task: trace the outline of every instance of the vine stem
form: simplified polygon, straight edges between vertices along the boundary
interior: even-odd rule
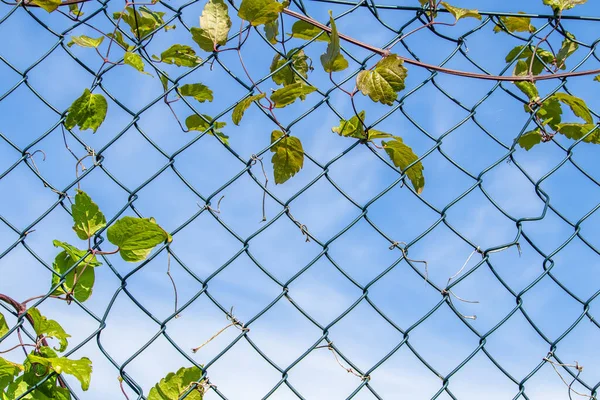
[[[430,70],[442,73],[476,79],[513,82],[521,82],[525,81],[530,82],[591,75],[600,74],[600,69],[580,71],[576,71],[546,75],[505,76],[482,74],[452,69],[426,63],[402,56],[398,56],[403,62]],[[384,57],[389,55],[390,51],[360,41],[344,34],[338,33],[339,38]],[[308,23],[325,31],[331,33],[331,28],[309,17],[291,10],[284,8],[283,13]]]

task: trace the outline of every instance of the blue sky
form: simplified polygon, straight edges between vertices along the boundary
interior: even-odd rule
[[[482,175],[482,186],[492,199],[515,219],[540,217],[545,204],[518,166],[535,182],[560,165],[559,169],[539,184],[557,210],[573,224],[599,205],[600,187],[565,160],[566,153],[555,143],[541,144],[528,153],[518,147],[511,164],[501,160],[529,119],[521,104],[500,88],[476,109],[475,119],[489,135],[439,88],[470,109],[492,89],[495,83],[442,75],[420,87],[430,73],[410,66],[402,105],[375,128],[401,136],[420,156],[436,145],[416,125],[435,138],[442,137],[441,151],[474,176]],[[244,240],[262,228],[262,189],[246,172],[221,191],[222,186],[246,167],[213,137],[181,132],[170,112],[160,101],[141,114],[137,127],[125,130],[133,118],[110,99],[108,117],[97,133],[73,131],[97,153],[118,136],[118,140],[102,152],[104,162],[83,178],[81,186],[111,219],[127,204],[129,194],[108,176],[108,172],[132,192],[166,165],[169,159],[149,144],[148,138],[169,155],[195,142],[175,157],[174,168],[205,197],[213,196],[213,207],[222,195],[220,219]],[[442,375],[448,374],[477,348],[479,341],[466,324],[485,334],[515,308],[515,297],[501,285],[491,268],[518,294],[542,274],[544,258],[521,237],[521,257],[515,247],[490,255],[488,260],[452,290],[475,305],[452,300],[459,312],[476,320],[461,319],[445,303],[409,334],[409,344]],[[100,319],[114,295],[118,294],[101,333],[73,353],[94,360],[91,391],[77,394],[80,399],[119,399],[118,370],[100,352],[98,343],[145,391],[167,373],[191,364],[161,335],[131,363],[127,360],[157,334],[161,327],[130,300],[115,272],[125,276],[137,267],[114,256],[98,270],[94,294],[85,306]],[[247,337],[283,369],[315,345],[324,334],[284,297],[256,320],[255,316],[282,294],[282,287],[260,270],[243,251],[207,283],[210,295],[243,322],[252,321]],[[323,255],[288,286],[288,296],[322,326],[327,326],[361,298],[363,291],[340,272],[340,268],[363,288],[403,256],[363,219],[328,245],[328,254],[339,270]],[[228,323],[222,311],[204,294],[167,325],[166,332],[196,363],[207,364],[210,380],[229,399],[262,399],[282,377],[242,338],[221,357],[214,359],[241,334],[232,327],[194,355],[188,350],[201,344]],[[168,231],[178,230],[170,249],[199,279],[207,279],[241,251],[244,245],[206,211],[178,231],[204,204],[169,167],[138,191],[134,206],[145,217],[153,216]],[[61,118],[22,84],[0,102],[0,132],[21,149],[42,137],[29,151],[44,150],[46,159],[34,156],[41,175],[61,191],[75,179],[75,161],[64,146],[60,127],[45,135]],[[404,339],[364,300],[328,330],[328,337],[361,371],[368,371]],[[368,288],[368,299],[401,328],[407,329],[441,302],[441,295],[403,260]],[[284,215],[247,243],[250,254],[280,283],[285,283],[322,253],[320,244],[306,241],[299,228]],[[328,242],[362,213],[323,176],[289,204],[291,213],[321,243]],[[518,228],[476,188],[446,211],[446,222],[482,250],[502,246],[517,239]],[[397,185],[369,206],[367,217],[393,241],[411,243],[441,218],[408,188]],[[544,359],[550,347],[518,311],[487,339],[485,348],[517,380],[523,379]],[[381,398],[431,399],[443,385],[405,344],[371,374],[370,384]],[[329,167],[328,177],[361,207],[387,189],[399,176],[364,146],[356,146]],[[63,111],[92,83],[92,76],[60,46],[27,74],[27,83],[57,109]],[[289,371],[288,381],[307,399],[344,399],[362,383],[340,367],[327,349],[315,349]],[[21,231],[54,205],[57,197],[22,163],[0,179],[0,190],[6,191],[0,215]],[[523,308],[549,340],[555,340],[579,318],[584,308],[547,276],[522,296]],[[0,24],[0,56],[22,72],[43,56],[58,40],[21,8]],[[463,265],[474,249],[442,223],[410,247],[409,258],[428,262],[429,279],[441,288]],[[512,399],[520,390],[480,352],[450,379],[449,388],[457,399]],[[599,255],[577,237],[552,257],[554,276],[584,302],[598,291]],[[167,253],[163,251],[127,278],[127,290],[160,322],[173,314],[173,291],[167,275]],[[51,273],[20,244],[0,259],[0,291],[21,300],[48,292]],[[323,165],[354,144],[330,132],[340,119],[324,104],[291,127],[291,134],[301,139],[306,153]],[[426,185],[421,198],[441,210],[476,183],[436,150],[424,159]],[[163,93],[160,82],[123,65],[104,74],[102,87],[136,113]],[[564,362],[578,361],[584,368],[581,378],[591,386],[600,381],[598,330],[586,317],[559,343],[556,353]],[[230,112],[221,117],[232,148],[245,161],[268,146],[274,125],[253,105],[239,128],[232,124]],[[179,84],[203,82],[215,91],[214,103],[190,103],[200,112],[217,116],[248,93],[216,62],[212,70],[205,64],[181,80]],[[25,242],[49,266],[57,253],[53,238],[84,246],[73,232],[70,215],[58,206],[35,226]],[[503,33],[493,34],[491,21],[466,39],[467,55],[492,72],[501,72],[507,52],[522,42]],[[574,229],[549,209],[542,220],[522,223],[523,232],[546,254],[552,253],[573,235]],[[43,313],[61,322],[76,346],[96,331],[100,325],[75,304],[47,301],[39,306]],[[381,47],[395,37],[364,7],[338,20],[339,31]],[[550,365],[545,365],[524,385],[528,399],[568,399],[567,389]],[[440,64],[456,46],[424,29],[405,41],[420,60]],[[271,192],[284,202],[313,181],[323,170],[307,159],[301,172],[283,185],[274,185],[269,151],[263,158]],[[254,79],[267,75],[273,52],[256,32],[242,50],[245,61]],[[454,1],[453,5],[499,11],[549,12],[540,2]],[[178,288],[180,307],[196,295],[203,287],[171,257],[171,269]],[[595,146],[582,143],[574,148],[572,159],[596,181],[600,176]],[[176,42],[196,46],[181,25],[176,30],[158,34],[148,47],[149,54],[157,54]],[[591,76],[568,80],[567,87],[595,110],[600,109]],[[326,44],[313,42],[306,50],[316,66],[308,81],[321,89],[332,86],[318,64]],[[276,113],[285,126],[319,102],[322,97],[316,93]],[[567,20],[563,26],[586,44],[597,40],[596,23]],[[306,1],[309,15],[326,22],[328,9],[338,16],[350,6]],[[367,111],[367,123],[373,123],[392,109],[358,95],[356,107]],[[380,10],[380,18],[396,30],[414,17],[414,11]],[[34,9],[30,13],[60,33],[72,25],[65,17]],[[0,172],[9,169],[22,155],[4,140],[0,140]],[[581,223],[581,234],[593,245],[599,245],[598,214],[594,214]],[[7,92],[22,78],[0,61],[0,96]],[[73,47],[68,50],[95,72],[102,62],[93,50]],[[335,90],[328,101],[345,118],[353,114],[346,95]],[[220,54],[221,63],[247,83],[234,51]],[[439,31],[455,39],[480,24],[473,19]],[[20,237],[0,222],[0,254]],[[196,27],[204,2],[185,7],[182,20]],[[598,15],[599,7],[591,1],[568,14]],[[445,66],[458,69],[474,70],[460,53]],[[269,223],[283,208],[267,197],[266,212]],[[283,385],[270,398],[292,399],[297,397]],[[111,25],[101,12],[90,21],[104,30]],[[347,44],[344,48],[361,60],[369,52]],[[174,106],[182,120],[193,112],[181,102]],[[568,61],[569,68],[588,55],[583,48]],[[359,68],[352,62],[349,69],[334,76],[339,82]],[[86,150],[68,135],[69,145],[81,157]],[[80,25],[69,34],[94,36],[93,31]],[[187,68],[165,67],[172,78],[188,72]],[[543,94],[554,90],[557,82],[538,84]],[[91,2],[83,7],[88,16],[101,5]],[[473,255],[464,272],[476,266],[482,257]],[[354,398],[376,398],[365,387]],[[121,10],[121,3],[109,2],[106,13]],[[260,85],[265,92],[277,87],[270,79]],[[259,163],[250,171],[263,182]],[[581,69],[598,68],[592,57]],[[240,26],[232,11],[232,34]],[[410,57],[408,50],[397,45],[395,52]],[[417,0],[381,4],[416,5]],[[10,346],[16,338],[5,339],[0,349]],[[1,5],[1,16],[10,12],[12,7]],[[172,0],[168,4],[176,8],[185,3]],[[571,142],[557,137],[557,142],[568,147]],[[510,83],[502,87],[518,94]],[[424,264],[413,263],[423,274]],[[304,43],[293,40],[287,48]],[[219,398],[211,391],[206,399]]]

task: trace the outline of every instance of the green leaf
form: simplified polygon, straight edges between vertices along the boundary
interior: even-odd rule
[[[330,41],[325,54],[321,55],[320,59],[324,69],[327,73],[342,71],[348,67],[348,61],[343,56],[340,51],[340,43],[335,21],[332,16],[332,12],[329,11],[331,28]]]
[[[536,145],[542,142],[542,136],[539,128],[525,133],[518,139],[518,143],[520,147],[528,151]]]
[[[523,45],[513,48],[505,58],[507,63],[510,63],[517,59],[524,62],[519,61],[515,68],[515,75],[527,75],[531,63],[531,59],[533,55],[533,51],[530,47],[522,46]],[[544,49],[538,48],[536,53],[537,55],[533,62],[532,73],[535,75],[539,75],[545,68],[544,64],[551,65],[554,63],[554,55],[550,52]]]
[[[577,116],[581,118],[589,124],[593,124],[593,118],[585,102],[580,98],[570,95],[566,93],[556,93],[551,97],[557,100],[570,107],[571,111]]]
[[[275,0],[242,0],[238,13],[238,16],[242,19],[250,22],[252,26],[256,26],[269,23],[277,20],[284,7],[283,5]]]
[[[598,75],[594,77],[594,81],[600,82],[600,75]]]
[[[556,99],[551,97],[542,103],[542,104],[537,111],[537,115],[544,125],[547,125],[556,130],[559,123],[561,123],[562,107],[561,109],[560,102]],[[530,111],[526,104],[526,111]]]
[[[5,398],[1,396],[5,388],[14,381],[14,380],[24,369],[22,365],[11,362],[0,357],[0,400]]]
[[[466,9],[452,6],[446,2],[443,1],[439,3],[454,16],[457,21],[463,18],[471,17],[476,19],[481,20],[482,18],[477,9]]]
[[[92,48],[96,48],[100,46],[104,39],[104,35],[97,38],[93,38],[83,35],[79,36],[71,36],[71,41],[66,45],[71,48],[74,44],[83,47]]]
[[[276,108],[282,108],[296,101],[296,99],[301,98],[302,101],[305,97],[305,96],[315,91],[317,89],[313,86],[309,86],[302,83],[295,83],[283,87],[273,92],[270,97],[274,104]]]
[[[68,293],[72,293],[73,297],[80,302],[85,302],[91,296],[93,286],[95,282],[95,272],[93,267],[85,263],[80,263],[74,270],[70,272],[64,277],[65,281],[59,286],[55,290],[52,294],[56,296]],[[62,276],[74,265],[77,260],[72,257],[65,251],[61,251],[56,257],[53,266],[54,271]],[[61,279],[59,276],[53,274],[51,284],[53,288],[60,283]]]
[[[75,261],[82,260],[81,264],[87,264],[93,267],[100,266],[101,264],[94,255],[90,254],[86,255],[88,252],[88,250],[81,250],[67,243],[56,240],[54,240],[52,244],[56,247],[59,247],[66,251],[72,259],[73,258]]]
[[[117,12],[113,13],[113,17],[116,21],[120,18],[129,26],[132,33],[138,38],[143,38],[152,33],[162,25],[164,24],[163,18],[165,14],[164,12],[159,12],[153,11],[142,5],[137,12],[133,7],[128,7],[122,12]],[[173,28],[173,26],[165,26],[165,31]]]
[[[264,25],[264,29],[265,35],[267,39],[270,43],[274,45],[278,43],[278,39],[277,38],[279,34],[279,21],[275,20]]]
[[[372,129],[369,129],[368,134],[368,138],[369,140],[390,138],[394,137],[394,135],[376,130]]]
[[[193,84],[186,84],[177,89],[180,95],[192,97],[196,100],[202,103],[206,101],[212,102],[214,98],[212,90],[205,85],[198,83]]]
[[[79,238],[83,240],[86,240],[92,237],[97,231],[106,226],[106,220],[104,215],[99,209],[98,205],[92,201],[89,195],[80,190],[77,190],[74,203],[71,207],[72,215],[74,222],[73,230],[74,230]]]
[[[124,50],[129,51],[133,49],[134,47],[135,46],[131,45],[125,41],[123,36],[121,32],[117,30],[114,34],[112,33],[108,33],[107,36],[119,44]]]
[[[168,75],[163,71],[161,71],[161,72],[159,75],[160,80],[164,91],[166,92],[168,89],[168,83],[169,83],[168,79]]]
[[[49,13],[53,12],[54,11],[59,7],[62,2],[61,0],[31,0],[31,3],[36,5],[42,8]]]
[[[421,162],[417,162],[418,156],[414,153],[410,147],[403,143],[402,139],[396,136],[394,139],[386,142],[382,142],[383,147],[395,166],[402,170],[410,180],[417,194],[421,194],[425,184],[423,173],[423,166]],[[407,170],[405,169],[415,161],[416,163]]]
[[[4,336],[9,330],[6,320],[3,314],[1,312],[0,315],[0,337]]]
[[[235,107],[232,114],[232,120],[235,125],[239,125],[243,117],[244,113],[250,106],[254,102],[266,97],[265,93],[259,93],[261,94],[254,95],[246,98],[240,101]]]
[[[65,357],[48,358],[37,356],[33,354],[29,354],[28,357],[29,362],[50,368],[59,374],[66,374],[74,376],[80,383],[82,390],[87,391],[89,388],[92,370],[92,363],[88,358],[84,357],[78,360],[72,360]]]
[[[316,37],[315,41],[331,42],[329,36],[322,29],[302,20],[298,20],[293,24],[292,29],[291,37],[301,39],[307,40],[311,40]]]
[[[270,67],[271,77],[276,84],[285,86],[295,83],[304,83],[304,81],[301,77],[307,78],[309,67],[308,63],[309,57],[305,55],[304,50],[292,49],[288,53],[284,59],[279,53],[275,54]]]
[[[539,93],[535,83],[526,81],[522,81],[518,82],[514,82],[514,83],[517,87],[522,92],[528,97],[530,101],[535,101],[539,99]]]
[[[107,238],[113,244],[119,247],[119,252],[121,256],[125,261],[134,262],[141,261],[145,259],[154,247],[166,241],[170,242],[172,239],[170,235],[155,222],[153,218],[139,218],[127,216],[120,219],[107,229]]]
[[[565,69],[566,67],[565,63],[566,59],[572,55],[578,49],[579,45],[575,41],[575,36],[567,32],[566,31],[566,36],[563,41],[561,47],[556,56],[556,65],[561,69]]]
[[[531,18],[527,17],[511,16],[500,16],[499,18],[503,26],[499,25],[496,25],[493,30],[496,33],[503,31],[505,28],[509,33],[522,32],[528,32],[532,33],[536,31],[536,29],[531,23]]]
[[[281,131],[276,130],[272,132],[271,139],[271,144],[274,144],[270,149],[273,154],[272,160],[274,172],[275,184],[282,184],[293,176],[302,169],[304,160],[304,154],[301,142],[298,138],[289,136],[283,138],[278,142],[276,141],[284,135]]]
[[[567,123],[559,124],[558,128],[558,132],[570,139],[578,140],[584,137],[583,142],[596,144],[600,144],[600,132],[597,128],[597,125],[593,124]],[[596,130],[588,136],[585,136],[593,130]]]
[[[193,383],[201,384],[200,380],[202,376],[202,370],[196,367],[190,367],[188,368],[181,368],[175,373],[170,373],[153,387],[151,389],[148,396],[148,400],[177,400],[186,392],[193,387]],[[186,400],[203,400],[204,389],[200,386],[199,386],[186,397]]]
[[[127,51],[124,55],[124,63],[147,75],[152,75],[147,72],[144,71],[145,65],[142,58],[139,54]]]
[[[68,335],[57,321],[49,319],[41,315],[41,314],[37,308],[32,307],[27,312],[33,322],[33,326],[35,331],[38,336],[43,336],[56,339],[59,341],[60,347],[55,349],[61,352],[65,351],[68,345],[68,338],[72,336]]]
[[[561,11],[571,9],[577,5],[585,4],[588,0],[543,0],[543,4],[551,6],[555,11]]]
[[[213,52],[217,46],[226,44],[228,35],[232,24],[231,20],[228,14],[228,5],[222,0],[209,0],[205,6],[200,17],[200,28],[193,27],[191,30],[193,40],[199,45],[201,49],[209,52]]]
[[[85,89],[82,95],[74,101],[68,110],[65,122],[64,122],[66,129],[72,129],[77,125],[81,131],[91,129],[95,133],[106,117],[108,105],[104,96],[100,94],[92,94],[89,89]]]
[[[195,52],[190,46],[178,44],[175,44],[168,49],[161,53],[160,61],[169,64],[173,64],[177,66],[193,67],[202,62],[201,58],[197,56]]]
[[[340,124],[339,127],[333,127],[331,131],[340,135],[340,136],[358,138],[356,139],[364,140],[368,138],[365,132],[364,127],[365,115],[365,111],[361,111],[358,115],[354,115],[351,119],[347,120],[340,120]]]
[[[69,13],[73,16],[77,18],[82,16],[86,13],[81,12],[80,8],[79,8],[77,3],[71,3],[73,4],[69,4]]]
[[[186,118],[185,122],[187,129],[191,131],[193,130],[203,132],[208,131],[207,134],[218,136],[226,144],[230,143],[228,142],[229,137],[221,132],[220,129],[227,125],[225,122],[213,121],[212,130],[210,123],[205,120],[212,121],[212,117],[204,114],[201,116],[194,114]]]
[[[361,71],[358,75],[356,80],[358,89],[365,95],[367,95],[375,102],[380,102],[391,106],[397,97],[397,93],[405,88],[405,81],[407,74],[407,70],[403,65],[403,61],[396,55],[392,54],[382,59],[378,62],[373,70]]]

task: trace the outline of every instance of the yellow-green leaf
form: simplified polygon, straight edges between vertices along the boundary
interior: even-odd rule
[[[191,30],[193,40],[199,45],[201,49],[212,53],[218,45],[224,45],[227,41],[228,34],[230,30],[232,23],[228,13],[228,5],[222,0],[209,0],[205,6],[200,17],[200,28],[193,27]]]
[[[114,34],[112,33],[108,33],[107,36],[113,40],[121,46],[124,50],[129,51],[133,49],[134,47],[135,46],[131,45],[124,40],[124,36],[121,32],[117,30]]]
[[[593,124],[568,123],[558,124],[558,132],[570,139],[577,140],[583,138],[583,142],[596,144],[600,144],[600,132],[597,125]],[[593,132],[590,134],[588,133]]]
[[[585,4],[588,0],[543,0],[543,4],[551,6],[555,11],[562,11],[566,10],[571,9],[577,5]]]
[[[517,87],[522,92],[528,97],[530,101],[535,101],[539,99],[539,93],[535,83],[527,81],[521,81],[517,82],[513,82]]]
[[[202,103],[206,101],[213,102],[213,94],[212,90],[205,85],[200,83],[196,83],[194,84],[186,84],[178,88],[180,95],[185,96],[192,97],[196,100]]]
[[[358,115],[359,116],[355,115],[348,120],[340,120],[340,126],[332,128],[332,132],[339,134],[340,136],[357,138],[362,140],[367,139],[367,135],[364,129],[365,111],[361,111]]]
[[[494,27],[493,31],[496,33],[506,30],[511,33],[520,32],[528,32],[532,33],[536,31],[536,29],[531,23],[531,18],[527,17],[513,16],[500,16],[499,19],[503,25],[498,24]]]
[[[0,337],[4,336],[9,330],[6,320],[3,314],[1,312],[0,315]]]
[[[481,20],[482,18],[477,9],[466,9],[452,6],[446,2],[442,1],[440,4],[454,16],[457,21],[463,18],[471,17],[476,19]]]
[[[64,124],[67,129],[73,129],[76,125],[81,130],[91,129],[95,133],[105,119],[108,106],[107,102],[104,96],[100,94],[92,94],[89,89],[85,89],[83,95],[73,102],[68,111]]]
[[[397,97],[397,93],[405,88],[405,79],[407,75],[407,70],[403,65],[403,61],[396,55],[392,54],[384,58],[378,62],[373,70],[363,71],[359,73],[356,80],[358,89],[365,95],[368,95],[373,101],[388,105],[392,105]]]
[[[422,193],[425,183],[423,172],[424,167],[420,161],[417,162],[418,157],[409,146],[403,143],[402,138],[397,137],[387,142],[381,141],[386,152],[395,166],[402,170],[410,180],[415,190],[418,194]],[[414,163],[410,168],[407,167]]]
[[[302,20],[300,20],[295,22],[292,26],[292,32],[290,35],[291,37],[301,39],[307,40],[311,40],[315,37],[315,41],[331,42],[329,36],[322,29]]]
[[[33,322],[33,326],[35,331],[38,336],[44,336],[57,339],[60,345],[57,350],[61,352],[65,351],[68,345],[68,338],[72,336],[68,335],[56,320],[48,319],[42,315],[37,308],[30,308],[27,312]]]
[[[48,358],[39,356],[32,354],[28,354],[28,360],[29,362],[50,368],[59,374],[66,374],[74,376],[80,383],[82,390],[87,391],[90,385],[92,369],[92,363],[88,358],[84,357],[79,360],[72,360],[65,357]]]
[[[335,22],[331,11],[329,11],[331,28],[330,41],[325,54],[321,55],[320,59],[324,69],[327,73],[342,71],[348,67],[348,62],[341,53],[340,48],[340,41]]]
[[[117,12],[113,13],[113,19],[118,20],[120,17],[130,28],[132,33],[139,38],[143,38],[152,33],[157,29],[164,24],[164,18],[165,12],[159,12],[151,10],[145,6],[140,6],[137,11],[132,7],[128,7],[122,12]],[[175,26],[165,26],[165,31],[173,28]]]
[[[571,111],[577,116],[583,119],[586,123],[591,124],[593,123],[593,118],[589,109],[585,101],[580,98],[564,93],[559,92],[554,94],[552,98],[557,100],[570,107]]]
[[[71,36],[71,41],[66,45],[71,48],[73,45],[77,45],[81,47],[96,48],[100,46],[104,39],[104,35],[97,38],[93,38],[83,35],[78,36]]]
[[[278,39],[277,38],[279,34],[279,21],[275,20],[264,25],[263,29],[264,27],[265,36],[269,42],[270,43],[274,45],[278,43]]]
[[[169,64],[173,64],[177,66],[193,67],[201,63],[202,59],[196,55],[195,51],[189,46],[179,44],[175,44],[168,49],[161,53],[160,61]]]
[[[303,148],[300,140],[295,137],[287,136],[278,141],[284,134],[280,131],[276,130],[272,132],[271,138],[271,142],[273,145],[270,149],[273,153],[272,161],[273,165],[275,182],[277,184],[281,184],[288,180],[303,168],[304,155]]]
[[[287,54],[285,58],[282,58],[280,54],[276,53],[273,59],[270,67],[271,77],[276,84],[285,86],[295,83],[304,83],[304,80],[300,77],[307,78],[309,67],[307,60],[310,58],[304,54],[304,50],[292,49]]]
[[[542,142],[542,136],[538,127],[537,129],[529,131],[525,133],[518,139],[518,143],[520,147],[528,151],[536,145]]]
[[[90,238],[100,229],[106,226],[106,220],[104,215],[99,209],[98,205],[94,203],[88,194],[80,190],[77,190],[74,203],[71,207],[72,215],[74,222],[73,230],[74,230],[79,238],[83,240],[86,240]]]
[[[142,58],[139,54],[127,51],[124,55],[124,63],[147,75],[152,75],[144,71],[145,65]]]
[[[257,26],[275,21],[278,18],[284,7],[283,5],[275,0],[242,0],[238,13],[239,17],[251,23],[252,26]]]
[[[192,389],[194,384],[197,384],[195,389],[190,392],[185,398],[187,400],[202,400],[204,392],[200,379],[202,376],[202,370],[194,366],[195,367],[183,368],[179,369],[176,373],[171,372],[153,387],[151,389],[148,396],[148,400],[177,400],[190,389]]]
[[[75,269],[66,274],[69,269],[73,266],[78,259],[74,259],[65,251],[61,251],[56,257],[53,264],[53,269],[58,275],[53,274],[51,284],[53,288],[61,282],[61,276],[65,275],[64,282],[53,291],[52,295],[56,296],[69,293],[80,302],[85,302],[91,296],[93,287],[95,282],[95,269],[87,263],[83,262],[78,265]]]
[[[243,117],[244,113],[250,106],[254,102],[266,97],[265,93],[261,93],[259,94],[247,97],[239,102],[235,107],[232,114],[232,120],[235,125],[239,125]]]
[[[50,13],[54,11],[59,7],[62,2],[61,0],[31,0],[31,3],[36,5],[42,8],[46,11]]]
[[[170,242],[173,238],[151,218],[139,218],[127,216],[118,220],[106,230],[108,240],[113,244],[119,247],[119,252],[121,256],[125,261],[136,262],[144,260],[149,254],[154,247],[163,242]]]
[[[579,45],[575,41],[575,36],[567,32],[565,37],[559,50],[556,56],[556,65],[561,69],[566,69],[565,61],[569,57],[578,49]]]
[[[317,89],[313,86],[309,86],[302,83],[295,83],[283,87],[273,92],[270,97],[274,104],[276,108],[282,108],[296,101],[296,99],[301,98],[302,101],[306,95],[312,93]]]

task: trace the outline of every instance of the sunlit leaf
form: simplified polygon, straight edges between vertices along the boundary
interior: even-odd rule
[[[81,131],[91,129],[95,133],[106,117],[108,105],[104,96],[100,94],[92,94],[89,89],[86,88],[81,96],[73,102],[68,111],[64,124],[67,129],[72,129],[77,125]]]
[[[224,45],[227,41],[228,34],[232,24],[231,20],[228,14],[228,5],[222,0],[209,0],[205,6],[200,17],[200,28],[192,27],[191,30],[193,40],[199,45],[201,49],[209,52],[213,52],[217,45]]]
[[[525,133],[518,139],[519,146],[528,151],[536,145],[542,142],[542,136],[539,128]]]
[[[405,81],[407,74],[407,70],[403,65],[403,61],[396,55],[392,54],[382,59],[378,62],[373,70],[366,70],[359,73],[356,79],[357,87],[364,95],[368,95],[373,101],[388,105],[392,105],[397,97],[397,93],[405,88]]]
[[[71,293],[74,298],[80,302],[84,302],[91,296],[93,287],[95,282],[95,272],[94,267],[89,265],[88,263],[82,262],[72,271],[67,274],[64,278],[64,282],[53,291],[52,295],[56,296],[68,293]],[[65,251],[61,251],[56,257],[53,264],[53,269],[58,274],[63,275],[79,260],[73,258]],[[58,275],[53,274],[51,284],[53,288],[60,283],[61,279]]]
[[[98,230],[106,226],[106,220],[104,215],[99,209],[98,205],[92,201],[92,200],[88,194],[78,189],[75,196],[75,201],[71,207],[72,215],[74,222],[73,229],[81,240],[86,240],[93,236]]]
[[[317,87],[305,85],[304,83],[295,83],[283,87],[273,92],[270,97],[271,101],[274,103],[276,108],[281,108],[286,106],[294,102],[299,98],[303,99],[306,95],[311,93],[315,91]]]
[[[77,45],[81,47],[96,48],[100,46],[104,39],[104,35],[97,38],[93,38],[83,35],[79,36],[71,36],[71,41],[66,45],[71,48],[73,45]]]
[[[266,97],[265,93],[261,93],[259,94],[247,97],[239,102],[235,107],[232,114],[232,120],[235,125],[239,125],[243,117],[244,113],[250,106],[254,102]]]
[[[108,240],[113,244],[118,246],[120,255],[125,261],[136,262],[144,260],[149,254],[154,247],[164,242],[171,241],[171,236],[162,228],[157,224],[153,218],[141,218],[126,216],[117,221],[106,230]]]
[[[359,116],[355,115],[348,120],[340,120],[340,126],[332,128],[332,132],[339,134],[340,136],[357,138],[362,140],[367,139],[367,135],[364,129],[365,111],[361,111],[358,115]]]
[[[456,21],[460,20],[460,19],[469,17],[474,18],[481,20],[482,18],[477,9],[466,9],[453,6],[443,1],[439,3],[455,17]]]
[[[588,0],[543,0],[543,4],[551,6],[554,10],[560,11],[567,10],[571,9],[577,5],[585,4]]]
[[[202,59],[196,55],[195,51],[189,46],[179,44],[175,44],[168,49],[161,53],[160,61],[169,64],[173,64],[177,66],[193,67],[201,63]]]
[[[300,139],[291,136],[287,136],[278,141],[284,134],[280,131],[276,130],[272,132],[271,139],[271,144],[276,143],[269,149],[274,153],[271,160],[273,164],[275,183],[278,184],[282,184],[293,176],[302,169],[304,160],[304,153]]]
[[[502,32],[505,28],[509,33],[522,32],[528,32],[532,33],[536,31],[536,29],[531,23],[531,18],[527,17],[511,16],[500,16],[499,18],[503,26],[497,24],[493,29],[495,33]]]
[[[559,68],[564,69],[566,68],[565,61],[578,49],[579,45],[575,41],[575,36],[567,32],[565,37],[562,43],[561,47],[556,55],[556,64]]]
[[[38,309],[31,307],[27,312],[33,322],[33,326],[35,331],[38,336],[44,336],[50,338],[58,339],[60,347],[56,349],[61,352],[65,351],[68,345],[68,338],[71,336],[65,332],[61,325],[55,320],[48,319],[40,313]]]
[[[205,85],[200,83],[196,83],[194,84],[188,84],[182,85],[179,89],[178,87],[178,92],[183,96],[187,96],[192,97],[196,100],[202,103],[206,101],[213,102],[213,94],[212,90]]]
[[[148,396],[148,400],[177,400],[185,393],[189,390],[193,389],[190,394],[185,397],[186,400],[203,400],[204,389],[201,385],[202,372],[198,367],[180,368],[176,373],[170,373],[153,387],[151,389]],[[193,384],[197,384],[195,389]]]
[[[48,358],[38,356],[33,354],[29,354],[28,357],[29,362],[50,368],[59,374],[66,374],[74,376],[80,383],[82,390],[87,391],[90,385],[92,369],[92,363],[88,358],[84,357],[78,360],[72,360],[66,357]]]
[[[329,43],[325,54],[321,55],[320,59],[324,69],[327,73],[342,71],[348,67],[348,61],[343,56],[340,51],[340,41],[335,22],[332,15],[332,11],[329,12],[330,18],[331,30]]]
[[[46,11],[50,13],[54,11],[59,7],[62,2],[61,0],[31,0],[31,3],[38,6],[42,8]]]
[[[147,75],[152,75],[144,71],[145,65],[142,58],[139,54],[127,51],[124,55],[124,63]]]
[[[417,163],[418,157],[409,146],[403,143],[402,139],[396,136],[394,139],[386,142],[382,141],[384,149],[392,161],[394,165],[402,170],[410,180],[416,192],[420,195],[423,190],[425,183],[423,172],[423,165],[419,160]],[[409,168],[408,167],[411,163],[416,163]]]
[[[251,25],[256,26],[269,23],[277,20],[284,7],[283,5],[275,0],[242,0],[238,13],[239,17],[251,23]]]
[[[279,21],[275,20],[264,25],[264,28],[265,36],[270,43],[274,45],[278,43],[278,39],[277,38],[279,34]]]
[[[589,124],[593,124],[593,118],[589,109],[586,103],[582,99],[575,96],[570,95],[566,93],[559,92],[554,94],[552,98],[557,100],[570,107],[571,111],[577,116],[581,118]]]
[[[559,124],[558,128],[558,132],[570,139],[577,140],[583,138],[583,142],[596,144],[600,144],[600,132],[597,125],[589,123],[584,124],[576,123],[565,123],[563,124]],[[590,134],[588,133],[593,132]]]
[[[291,37],[301,39],[307,40],[311,40],[316,37],[316,41],[330,42],[330,37],[322,29],[302,20],[297,20],[292,26],[292,32],[290,35]]]
[[[307,78],[309,67],[308,62],[309,58],[305,54],[303,50],[293,49],[288,52],[285,58],[282,58],[278,52],[273,59],[270,68],[270,72],[274,74],[271,77],[274,82],[279,85],[289,85],[295,83],[304,83],[304,80],[300,77]]]
[[[165,12],[159,12],[151,10],[145,6],[141,6],[134,10],[131,6],[126,8],[123,12],[117,12],[113,13],[113,18],[116,20],[121,19],[129,26],[132,33],[139,38],[143,38],[152,33],[164,24],[164,18]],[[174,26],[165,26],[165,31],[174,28]]]

